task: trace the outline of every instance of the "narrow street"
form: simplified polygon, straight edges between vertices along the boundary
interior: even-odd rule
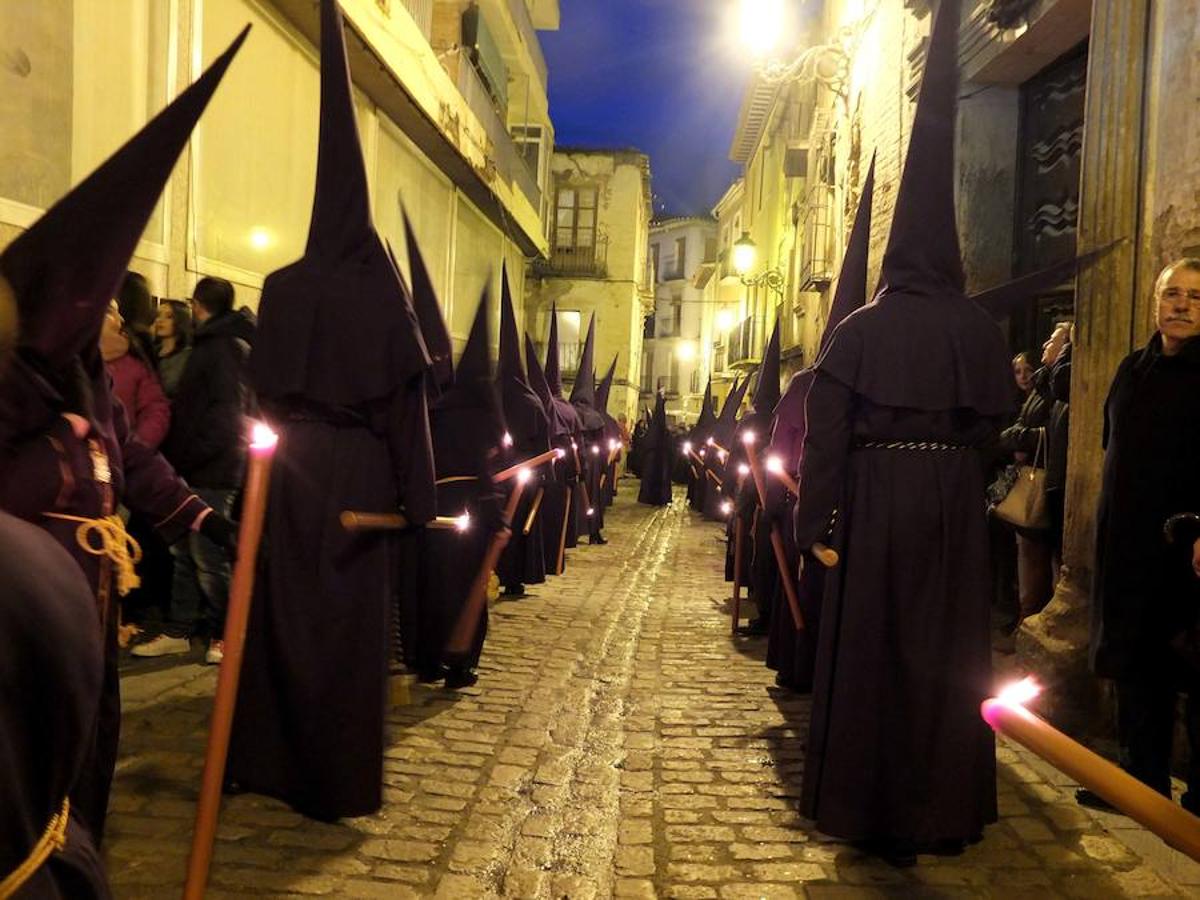
[[[226,798],[209,896],[492,897],[563,898],[925,896],[1182,896],[1200,889],[1200,866],[1186,865],[1126,820],[1084,812],[1073,803],[1073,784],[1009,745],[999,748],[1002,822],[960,858],[923,858],[916,869],[897,870],[810,832],[795,812],[803,763],[808,701],[777,690],[761,660],[766,639],[731,641],[719,528],[688,513],[681,502],[659,511],[634,504],[635,484],[626,480],[608,524],[609,545],[572,552],[567,575],[537,589],[535,597],[494,605],[479,685],[459,694],[414,687],[411,704],[396,709],[386,766],[386,809],[378,816],[328,826],[305,820],[276,802],[252,796]],[[177,897],[189,840],[215,670],[187,665],[126,675],[124,733],[106,852],[114,891],[122,898]]]

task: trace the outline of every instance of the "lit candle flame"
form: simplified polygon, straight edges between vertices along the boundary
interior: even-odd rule
[[[593,507],[589,507],[586,512],[586,516],[590,517],[594,515],[594,509]]]
[[[767,470],[774,474],[780,474],[785,470],[781,459],[777,456],[772,455],[767,458],[766,463]]]
[[[556,452],[556,458],[561,459],[565,458],[566,454],[565,449],[561,448],[557,448],[555,452]]]
[[[597,456],[600,452],[600,448],[599,445],[592,445],[591,449],[593,454]]]
[[[701,458],[705,458],[706,456],[706,450],[702,448],[699,452],[699,454],[698,454]]]
[[[503,445],[507,447],[511,447],[514,443],[513,438],[511,434],[506,431],[503,436],[502,441]]]
[[[683,445],[683,451],[685,454],[691,452],[693,448],[693,444],[689,441],[685,441]]]
[[[609,447],[610,451],[615,451],[618,447],[618,442],[615,440],[609,440]]]
[[[748,465],[743,463],[738,466],[738,472],[740,476],[745,476],[750,474],[750,469]]]
[[[519,483],[524,484],[528,482],[531,477],[531,471],[526,468],[521,468],[517,474],[517,479]]]
[[[571,447],[574,451],[575,450],[579,449],[577,444],[573,439],[571,443]]]
[[[754,444],[757,438],[755,433],[751,431],[747,431],[742,436],[742,442],[748,446]]]
[[[723,463],[725,463],[727,459],[727,453],[722,450],[718,450],[718,456],[719,460]]]
[[[460,532],[464,532],[469,529],[471,521],[471,517],[469,513],[464,511],[460,516],[456,517],[455,522],[455,528]]]
[[[711,436],[706,439],[706,444],[711,447],[714,443],[714,440]]]
[[[254,451],[264,452],[273,449],[277,444],[279,435],[264,422],[255,420],[252,425],[250,447]]]
[[[1006,705],[1015,706],[1024,706],[1038,696],[1041,692],[1041,688],[1032,677],[1027,677],[1021,680],[1005,686],[999,693],[997,699]]]
[[[733,507],[730,501],[727,500],[722,502],[720,509],[723,515],[729,515],[732,511]]]

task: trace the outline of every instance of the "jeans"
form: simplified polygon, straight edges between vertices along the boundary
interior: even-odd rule
[[[174,564],[171,599],[164,633],[172,637],[208,636],[219,640],[223,635],[231,572],[231,565],[227,551],[194,530],[171,547]],[[193,488],[196,494],[216,512],[229,517],[233,506],[236,490]]]

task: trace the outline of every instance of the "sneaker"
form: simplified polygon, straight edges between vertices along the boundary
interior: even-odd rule
[[[210,643],[205,655],[205,663],[211,665],[219,665],[223,660],[224,647],[223,640],[218,640],[214,639]]]
[[[130,652],[133,657],[152,658],[173,655],[181,655],[189,653],[191,648],[190,639],[182,637],[172,637],[165,634],[161,634],[148,641],[135,645]]]

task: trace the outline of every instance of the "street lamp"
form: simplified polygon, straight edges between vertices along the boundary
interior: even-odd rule
[[[742,235],[733,245],[732,261],[735,272],[739,277],[742,284],[748,287],[756,287],[763,286],[783,297],[784,279],[783,274],[776,268],[767,269],[757,276],[748,275],[757,260],[757,247],[747,231],[743,231]]]
[[[838,43],[813,46],[801,51],[792,61],[783,61],[770,55],[787,31],[787,13],[781,0],[740,0],[740,30],[743,44],[749,49],[755,60],[756,75],[768,85],[817,82],[826,85],[844,100],[848,99],[847,85],[849,78],[851,54],[846,47],[854,42],[862,28],[844,28],[838,35]],[[875,14],[873,8],[864,19],[864,24]]]

